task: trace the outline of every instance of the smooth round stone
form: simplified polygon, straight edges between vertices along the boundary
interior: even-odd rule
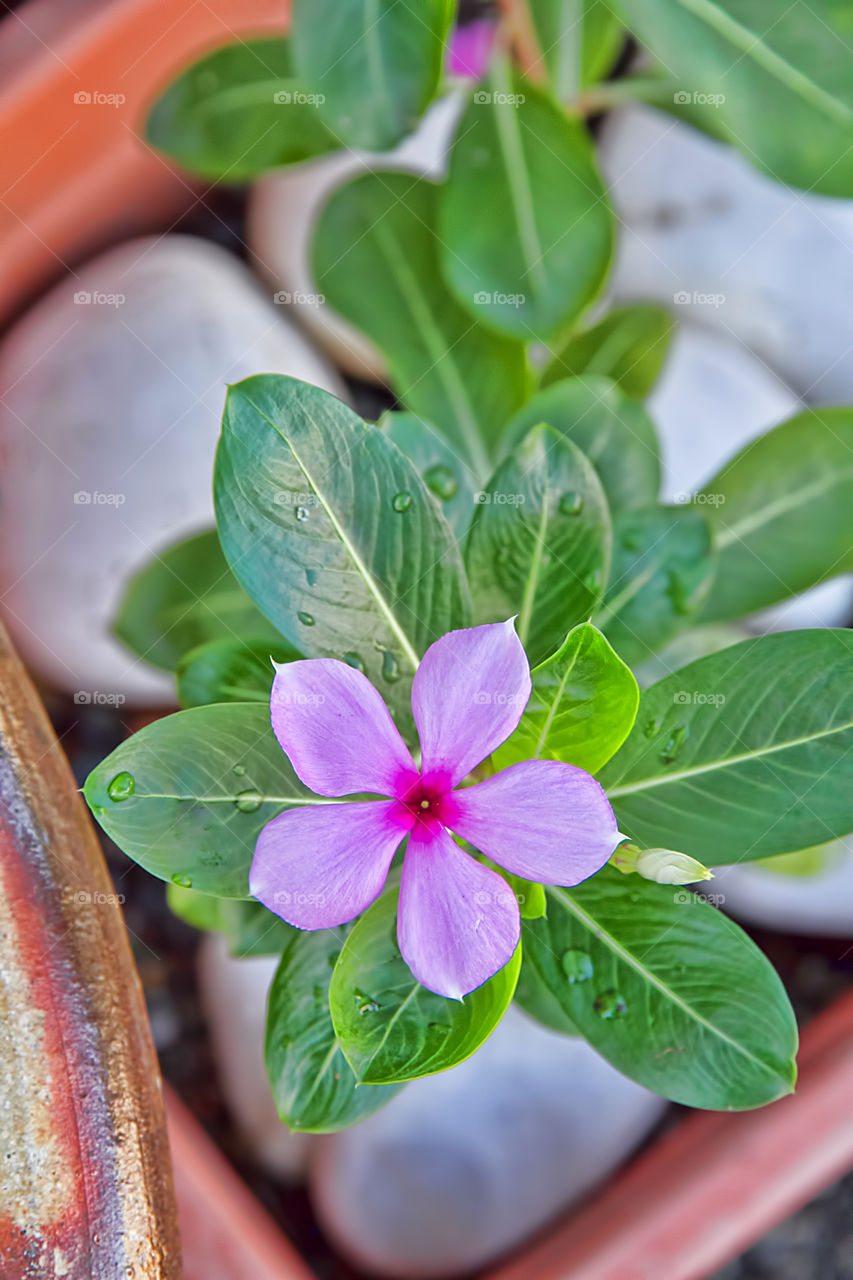
[[[724,895],[724,909],[736,918],[751,924],[789,933],[846,938],[853,938],[853,836],[826,846],[826,865],[814,875],[792,875],[758,864],[742,864],[715,868],[715,880],[701,888]]]
[[[60,282],[14,327],[0,349],[0,383],[7,389],[0,405],[0,588],[4,620],[25,661],[42,679],[87,701],[124,699],[135,704],[161,703],[172,692],[172,680],[135,659],[109,633],[127,579],[169,543],[213,524],[211,477],[227,383],[261,372],[291,374],[343,395],[340,379],[289,319],[286,308],[273,306],[239,260],[207,241],[178,235],[134,240],[105,253]]]
[[[616,265],[611,285],[617,299],[658,300],[681,314],[716,327],[749,346],[811,404],[853,403],[853,307],[853,201],[811,195],[782,185],[757,172],[736,150],[665,114],[645,106],[634,106],[612,113],[600,136],[599,158],[621,225]]]
[[[548,1031],[512,1007],[495,1033],[473,1057],[453,1070],[409,1084],[387,1107],[357,1127],[318,1141],[309,1175],[312,1198],[321,1223],[340,1250],[358,1266],[396,1280],[453,1276],[483,1265],[520,1242],[612,1172],[655,1124],[667,1104],[611,1068],[585,1041]]]
[[[285,169],[262,179],[252,189],[247,216],[247,238],[254,265],[276,293],[287,299],[301,322],[334,361],[348,373],[377,383],[387,380],[384,360],[371,342],[322,300],[311,266],[311,242],[316,221],[334,190],[366,169],[402,169],[437,179],[443,174],[447,151],[463,104],[463,93],[457,90],[434,104],[426,113],[418,129],[395,150],[380,154],[355,151],[340,152]]]
[[[238,1130],[252,1157],[271,1174],[290,1180],[301,1180],[314,1139],[312,1135],[291,1132],[278,1118],[265,1068],[263,1051],[268,990],[280,961],[277,956],[234,959],[228,952],[223,935],[216,933],[206,935],[199,950],[197,968],[201,1001],[212,1042],[224,1099]]]
[[[661,440],[663,471],[662,500],[677,503],[692,503],[701,490],[732,456],[777,424],[799,412],[803,405],[766,365],[730,336],[684,321],[678,325],[662,373],[647,402]],[[845,574],[751,617],[750,628],[760,632],[847,624],[853,612],[853,579]]]

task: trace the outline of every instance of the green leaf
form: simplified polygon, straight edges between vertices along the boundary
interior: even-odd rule
[[[500,465],[480,498],[466,545],[466,562],[479,620],[491,623],[518,614],[517,630],[533,665],[551,654],[572,625],[589,616],[601,596],[607,576],[611,541],[610,520],[606,500],[594,469],[577,447],[547,426],[534,427],[513,455]]]
[[[545,890],[543,885],[516,875],[499,866],[483,854],[480,859],[492,870],[501,876],[511,888],[518,903],[521,919],[535,919],[545,914],[546,908]]]
[[[273,955],[280,955],[293,938],[296,930],[255,900],[228,899],[223,897],[220,901],[220,928],[224,934],[230,954],[237,958]]]
[[[335,192],[317,222],[314,241],[314,275],[329,305],[361,329],[378,347],[388,363],[397,397],[413,412],[434,423],[482,481],[488,474],[503,425],[524,400],[531,380],[523,343],[493,334],[475,322],[454,299],[441,279],[435,225],[437,186],[410,174],[384,172],[359,176]]]
[[[547,759],[563,761],[596,773],[624,742],[635,720],[640,693],[634,676],[596,627],[587,622],[574,627],[556,653],[532,671],[532,694],[516,732],[492,755],[496,768],[502,769],[514,763],[530,759]]]
[[[268,706],[260,704],[225,704],[186,710],[152,722],[113,751],[87,778],[83,794],[99,824],[128,856],[159,878],[209,894],[237,898],[248,897],[248,873],[260,829],[280,812],[296,805],[322,803],[300,783],[271,731]]]
[[[668,350],[674,323],[668,312],[657,306],[637,305],[612,309],[600,322],[585,330],[572,334],[567,341],[553,356],[543,373],[541,386],[546,387],[565,378],[583,375],[609,377],[626,396],[641,400],[649,394],[656,381]]]
[[[427,487],[439,503],[454,533],[461,539],[467,533],[474,511],[474,494],[476,479],[464,462],[432,425],[412,414],[403,412],[386,412],[377,424],[419,471]]]
[[[291,164],[335,149],[337,141],[324,125],[315,101],[304,83],[296,77],[289,42],[279,37],[232,42],[203,57],[175,80],[155,103],[146,122],[146,140],[178,161],[188,171],[216,181],[244,182],[281,165]]]
[[[442,247],[441,264],[446,280],[460,303],[474,317],[513,337],[543,340],[580,314],[601,290],[609,267],[613,236],[612,219],[585,126],[567,116],[557,103],[518,76],[511,79],[504,58],[497,58],[487,88],[476,92],[462,117],[451,152],[448,178],[440,200],[438,230]]]
[[[300,658],[300,654],[284,641],[220,639],[209,642],[187,653],[177,666],[176,675],[178,702],[185,708],[216,703],[258,701],[268,703],[274,672],[271,659],[279,663]]]
[[[611,799],[621,830],[642,846],[678,849],[708,865],[755,859],[825,843],[853,831],[853,632],[826,630],[778,633],[748,640],[692,663],[642,692],[635,729],[599,778]]]
[[[359,1087],[335,1035],[329,1009],[329,981],[346,932],[338,929],[296,934],[285,949],[269,993],[265,1048],[266,1067],[280,1119],[294,1131],[333,1132],[359,1122],[386,1104],[399,1089],[392,1086]]]
[[[536,423],[545,422],[568,438],[584,452],[597,471],[612,510],[616,512],[656,502],[660,487],[660,453],[655,427],[642,405],[626,397],[608,378],[587,375],[556,382],[535,394],[513,419],[506,431],[508,446],[515,445]]]
[[[513,995],[520,964],[520,947],[507,965],[483,985],[459,1001],[441,998],[420,985],[414,978],[398,951],[394,924],[398,891],[386,892],[358,921],[345,943],[333,973],[330,994],[332,1018],[341,1047],[358,1080],[364,1083],[395,1083],[446,1070],[470,1056],[498,1025]]]
[[[818,0],[776,8],[744,0],[621,0],[620,8],[629,27],[682,87],[674,95],[674,104],[697,123],[739,148],[749,161],[778,181],[828,195],[853,195],[853,83],[850,50],[853,40],[853,14],[846,0]]]
[[[172,545],[157,556],[131,579],[123,597],[113,627],[115,635],[136,654],[152,665],[172,671],[188,651],[215,639],[237,640],[245,634],[269,639],[270,643],[282,643],[282,637],[254,605],[232,575],[221,549],[216,532],[211,530]]]
[[[621,873],[606,869],[574,889],[548,888],[548,917],[524,925],[524,953],[542,981],[583,1036],[619,1070],[646,1087],[683,1105],[718,1110],[743,1110],[762,1106],[792,1091],[796,1076],[797,1027],[784,987],[769,962],[747,935],[722,913],[684,889],[631,881],[630,889]]]
[[[566,104],[575,98],[579,90],[604,78],[612,68],[625,37],[618,18],[605,0],[529,0],[529,11],[549,82],[557,98]]]
[[[805,412],[780,425],[741,451],[706,485],[704,510],[713,523],[720,555],[719,572],[702,615],[703,621],[734,619],[802,591],[834,575],[853,569],[853,539],[851,535],[851,510],[853,506],[853,410],[841,408]]]
[[[438,88],[453,7],[449,0],[419,0],[417,6],[400,0],[293,0],[292,22],[294,57],[304,80],[322,96],[320,112],[342,147],[379,151],[390,149],[406,134],[411,132]]]
[[[205,931],[218,931],[222,926],[222,907],[224,899],[173,883],[167,883],[166,888],[166,899],[169,909],[178,917],[194,928]]]
[[[596,621],[620,655],[632,665],[644,662],[671,640],[695,616],[711,588],[716,563],[711,530],[703,511],[677,507],[655,507],[622,513],[614,521],[614,546],[609,587]]]
[[[523,953],[519,977],[513,999],[515,1003],[529,1015],[548,1028],[564,1035],[578,1035],[577,1029],[562,1009],[559,1001],[551,992],[540,977],[531,960]]]
[[[437,637],[468,622],[468,593],[457,542],[416,469],[377,427],[368,427],[338,399],[316,387],[281,375],[258,375],[229,388],[215,468],[214,493],[220,539],[234,571],[249,593],[293,645],[308,656],[342,658],[365,672],[382,693],[408,712],[408,690],[420,656]]]

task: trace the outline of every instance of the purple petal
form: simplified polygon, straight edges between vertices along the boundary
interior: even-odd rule
[[[250,893],[268,908],[294,927],[310,930],[334,927],[356,918],[381,893],[391,862],[413,819],[395,802],[380,801],[305,806],[283,812],[264,826],[258,838],[249,878]]]
[[[393,797],[404,793],[417,777],[417,770],[381,696],[364,674],[337,660],[315,659],[277,665],[270,703],[272,729],[301,781],[315,793],[332,798],[367,791]]]
[[[623,837],[618,830],[615,817],[601,785],[584,770],[562,762],[541,760],[516,763],[482,783],[455,792],[446,802],[443,817],[454,831],[511,873],[542,883],[573,886],[590,877],[606,863]]]
[[[531,691],[529,663],[512,621],[449,632],[428,649],[415,676],[411,700],[422,749],[422,773],[427,779],[437,778],[452,788],[512,734],[520,720]]]
[[[495,24],[488,19],[479,19],[457,28],[452,37],[449,62],[449,74],[475,78],[481,77],[487,68],[495,34]]]
[[[398,914],[398,941],[402,955],[417,980],[428,989],[443,997],[459,999],[488,980],[511,959],[520,937],[520,918],[517,900],[504,879],[475,860],[457,846],[448,832],[439,826],[429,829],[419,823],[410,835],[402,873]]]

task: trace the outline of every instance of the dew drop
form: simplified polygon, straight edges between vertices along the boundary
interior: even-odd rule
[[[583,582],[584,587],[593,594],[600,594],[602,583],[602,572],[600,568],[596,568],[586,575]]]
[[[613,1019],[623,1015],[628,1011],[626,1002],[619,992],[611,989],[600,993],[594,1000],[593,1007],[596,1013],[604,1019]]]
[[[135,780],[132,774],[126,771],[122,771],[113,777],[107,788],[107,794],[113,802],[118,803],[125,800],[133,795],[135,790]]]
[[[579,493],[571,491],[563,494],[559,501],[558,509],[560,514],[565,515],[578,515],[582,512],[584,503],[583,496]]]
[[[593,976],[593,964],[589,955],[583,951],[571,949],[566,951],[561,958],[562,967],[570,984],[574,984],[586,981]]]
[[[668,575],[667,593],[675,613],[680,616],[687,616],[691,611],[689,590],[687,586],[679,575],[671,571]]]
[[[412,502],[412,496],[408,491],[402,490],[395,495],[392,502],[392,505],[395,512],[402,513],[408,510]]]
[[[238,763],[233,766],[233,773],[237,776],[244,776],[246,772],[245,767],[241,764]]]
[[[428,1031],[434,1035],[443,1038],[447,1036],[451,1030],[451,1027],[446,1023],[433,1022],[428,1024]]]
[[[356,989],[354,994],[356,1009],[359,1015],[363,1016],[378,1011],[380,1007],[378,1003],[371,997],[365,994],[362,990]]]
[[[453,499],[458,491],[458,483],[450,468],[443,464],[438,463],[431,466],[424,472],[424,481],[431,492],[441,500],[447,502]]]
[[[171,883],[182,888],[192,888],[192,883],[191,878],[188,876],[180,874],[175,874],[171,876]]]
[[[389,683],[395,683],[400,677],[400,671],[398,661],[392,652],[385,650],[382,657],[382,677]]]
[[[365,674],[365,666],[364,662],[360,656],[353,652],[343,653],[343,661],[356,670]]]
[[[257,811],[263,802],[263,796],[257,791],[252,789],[248,789],[239,793],[234,801],[234,805],[237,810],[242,813],[253,813]]]
[[[305,572],[307,584],[310,586],[314,586],[318,580],[319,574],[317,570],[308,568]]]
[[[662,724],[662,718],[659,717],[648,720],[643,730],[644,736],[648,738],[654,737],[659,730]]]
[[[307,521],[309,517],[309,510],[305,507],[300,506],[296,508],[296,519],[301,522]]]
[[[659,757],[662,763],[666,765],[672,764],[675,760],[687,736],[688,731],[686,726],[678,726],[672,732],[670,736],[660,752]]]
[[[313,615],[305,611],[300,611],[296,614],[298,619],[304,626],[313,626],[315,621]]]

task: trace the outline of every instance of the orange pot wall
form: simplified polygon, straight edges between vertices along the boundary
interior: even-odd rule
[[[181,68],[204,51],[236,37],[284,29],[290,0],[32,0],[0,21],[0,322],[5,321],[52,279],[75,267],[85,255],[113,240],[145,230],[162,229],[204,196],[204,187],[180,175],[139,139],[139,128],[154,94]],[[122,94],[121,105],[75,103],[75,94]]]

